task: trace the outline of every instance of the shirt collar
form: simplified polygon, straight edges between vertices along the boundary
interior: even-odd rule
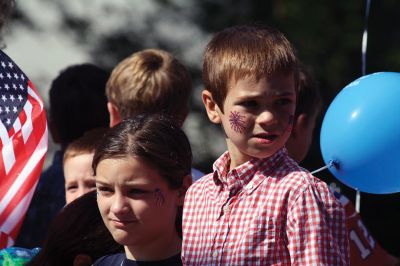
[[[283,147],[270,157],[264,158],[253,158],[246,162],[229,171],[231,159],[228,151],[221,155],[215,162],[213,166],[213,176],[215,184],[220,187],[220,190],[228,189],[231,193],[235,193],[240,190],[243,189],[249,193],[255,190],[267,176],[273,173],[276,168],[282,160],[283,157],[287,155],[287,150]]]

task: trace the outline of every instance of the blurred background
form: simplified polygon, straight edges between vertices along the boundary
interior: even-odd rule
[[[205,0],[201,1],[189,0],[98,0],[94,1],[74,0],[19,0],[17,4],[17,9],[4,33],[5,52],[14,59],[30,78],[46,102],[51,81],[63,69],[72,64],[92,62],[110,71],[121,60],[134,52],[146,48],[161,48],[171,52],[189,67],[193,77],[195,89],[192,99],[192,110],[184,126],[193,147],[194,167],[206,172],[211,172],[212,162],[226,149],[221,129],[211,124],[206,116],[200,97],[202,86],[201,75],[202,55],[206,44],[214,32],[219,31],[226,27],[241,23],[260,22],[276,27],[281,30],[296,47],[300,60],[311,69],[319,83],[325,104],[322,114],[339,91],[346,85],[362,75],[361,68],[361,43],[365,20],[366,1],[264,0]],[[386,0],[384,1],[371,1],[370,14],[368,21],[368,43],[366,72],[391,71],[400,72],[400,0]],[[304,167],[314,170],[324,165],[319,148],[319,132],[323,115],[321,115],[315,130],[315,137],[309,155],[303,163]],[[389,203],[396,203],[393,210],[400,221],[400,197],[396,194],[384,196]],[[393,253],[400,256],[398,248],[391,247],[383,237],[377,236],[378,240]],[[335,179],[326,171],[316,175],[327,182]],[[353,200],[353,191],[343,186],[341,190]],[[374,233],[384,229],[372,223],[368,226]],[[362,209],[361,214],[365,217],[377,215]],[[54,144],[50,144],[49,159],[55,148]],[[395,237],[400,236],[398,229]],[[375,200],[373,195],[367,195]]]

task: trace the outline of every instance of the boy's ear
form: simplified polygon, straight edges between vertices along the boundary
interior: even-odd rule
[[[202,93],[202,98],[204,105],[206,109],[207,114],[211,122],[218,124],[222,122],[221,121],[219,114],[220,110],[217,104],[213,99],[211,92],[207,90],[203,90]]]
[[[179,188],[178,193],[178,206],[183,206],[184,202],[184,200],[186,192],[191,185],[192,183],[192,176],[190,175],[188,175],[184,177],[182,186]]]
[[[120,122],[121,121],[121,117],[117,107],[113,104],[114,103],[109,102],[107,104],[108,113],[109,111],[110,128],[114,126]]]

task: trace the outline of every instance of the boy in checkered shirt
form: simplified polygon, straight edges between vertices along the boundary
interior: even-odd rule
[[[343,208],[330,192],[326,184],[311,175],[288,156],[285,144],[291,132],[295,113],[298,77],[298,64],[294,49],[284,35],[275,29],[259,25],[230,27],[215,35],[206,48],[203,66],[203,78],[205,85],[202,97],[209,119],[214,123],[221,125],[225,133],[228,150],[214,163],[213,172],[192,185],[186,195],[184,206],[182,260],[185,265],[349,265],[349,249]]]

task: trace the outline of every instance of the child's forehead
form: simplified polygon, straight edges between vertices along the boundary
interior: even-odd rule
[[[66,157],[64,161],[64,166],[68,161],[69,165],[70,163],[79,164],[91,164],[93,159],[94,153],[95,152],[85,152],[81,153],[78,153],[72,154]]]
[[[261,85],[259,84],[267,84],[271,87],[271,91],[274,91],[274,93],[289,92],[295,89],[295,77],[293,72],[274,72],[276,73],[262,75],[258,76],[254,75],[233,76],[230,80],[228,84],[228,92],[234,88],[237,89],[241,89],[245,93],[250,93],[251,89]],[[293,86],[287,86],[291,84]]]

